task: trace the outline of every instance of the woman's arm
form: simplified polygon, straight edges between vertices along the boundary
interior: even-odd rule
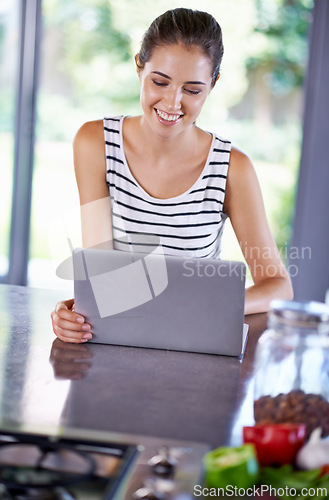
[[[112,233],[111,210],[109,193],[106,181],[106,162],[104,145],[103,122],[100,120],[84,124],[79,130],[73,143],[74,165],[80,200],[81,210],[81,220],[83,247],[100,246],[112,247]],[[59,302],[51,315],[54,333],[63,341],[76,343],[85,342],[92,337],[90,325],[86,323],[84,317],[74,312],[74,299]]]
[[[89,247],[103,245],[111,248],[112,244],[112,229],[111,210],[109,192],[106,182],[106,164],[104,134],[102,120],[85,123],[79,130],[76,136],[73,144],[74,164],[76,179],[80,198],[81,216],[82,241],[84,247]]]
[[[230,163],[228,174],[224,210],[228,213],[235,233],[252,276],[254,283],[246,292],[245,314],[249,314],[267,311],[273,298],[292,299],[293,292],[290,278],[283,264],[268,224],[260,188],[257,177],[250,159],[237,149],[232,148]]]

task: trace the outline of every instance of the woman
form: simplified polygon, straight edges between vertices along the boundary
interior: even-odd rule
[[[281,260],[266,219],[260,188],[251,162],[248,157],[226,141],[197,127],[196,120],[208,95],[218,80],[223,52],[221,28],[213,17],[207,13],[180,8],[165,13],[154,21],[144,36],[140,52],[135,57],[137,72],[140,80],[142,115],[133,117],[113,117],[84,124],[78,132],[74,142],[74,162],[81,207],[83,245],[94,246],[113,240],[116,247],[124,250],[129,243],[119,243],[120,236],[153,234],[160,236],[163,249],[169,254],[183,255],[202,258],[219,258],[220,243],[225,217],[229,217],[254,281],[253,285],[246,290],[245,314],[267,311],[272,298],[292,299],[291,282]],[[91,327],[82,316],[74,312],[74,300],[59,302],[52,316],[54,333],[61,339],[68,342],[85,342],[92,337]],[[111,217],[110,195],[113,213]]]

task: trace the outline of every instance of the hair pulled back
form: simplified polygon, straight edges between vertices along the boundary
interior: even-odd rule
[[[184,8],[177,8],[168,11],[156,18],[145,33],[142,42],[140,51],[138,55],[138,63],[139,67],[143,68],[145,63],[149,61],[155,48],[166,45],[181,43],[187,46],[198,46],[209,58],[212,65],[212,86],[214,86],[220,71],[220,66],[224,50],[222,39],[222,32],[219,25],[213,16],[205,12]]]

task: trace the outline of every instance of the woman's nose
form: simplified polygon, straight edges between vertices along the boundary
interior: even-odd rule
[[[165,100],[169,111],[170,110],[179,110],[181,107],[181,91],[179,90],[174,90],[170,92],[169,92]]]

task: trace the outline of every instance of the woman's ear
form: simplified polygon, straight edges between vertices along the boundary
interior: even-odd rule
[[[140,73],[142,69],[140,62],[139,55],[139,54],[138,52],[135,56],[136,71],[137,71],[138,76],[140,76]]]
[[[212,91],[220,77],[220,75],[219,73],[217,77],[214,82],[215,83],[212,83],[209,93]]]
[[[221,75],[219,74],[221,73],[219,73],[212,87],[213,88],[214,88]]]

